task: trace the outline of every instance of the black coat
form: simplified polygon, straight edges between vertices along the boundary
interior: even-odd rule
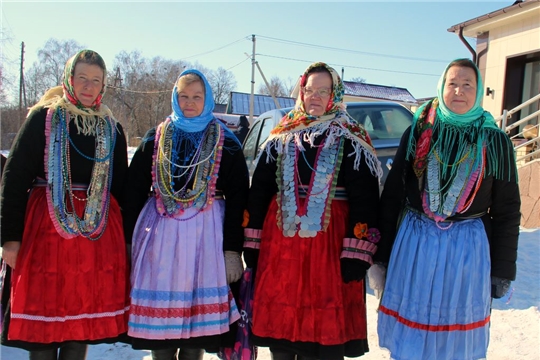
[[[485,177],[469,209],[463,213],[454,215],[454,217],[473,217],[477,214],[485,213],[482,218],[487,235],[490,242],[491,264],[491,275],[510,280],[515,280],[520,217],[520,196],[515,163],[508,163],[504,160],[514,156],[502,156],[508,154],[500,154],[501,165],[505,169],[504,174],[509,174],[509,180],[500,180],[490,176]],[[386,180],[381,198],[379,223],[382,237],[378,244],[379,248],[373,260],[385,263],[389,261],[391,250],[396,236],[398,219],[406,203],[419,212],[423,212],[418,180],[412,169],[412,164],[406,160],[407,145],[411,127],[403,135],[390,172]],[[513,148],[504,148],[503,152],[513,152]],[[502,132],[494,136],[506,136]],[[498,143],[509,144],[506,140]]]
[[[242,252],[243,240],[243,229],[241,225],[248,195],[249,183],[248,170],[243,153],[239,145],[231,139],[226,138],[223,149],[216,186],[216,190],[222,190],[225,200],[225,217],[223,231],[223,251],[231,251]],[[152,166],[154,146],[155,129],[150,129],[144,137],[149,140],[141,142],[133,157],[128,172],[128,178],[125,189],[124,224],[124,230],[127,243],[131,243],[133,233],[137,219],[146,202],[151,195],[152,179]],[[176,182],[182,182],[182,178]]]
[[[21,241],[24,229],[24,222],[29,190],[37,178],[45,179],[44,154],[46,142],[45,133],[45,120],[48,109],[43,109],[25,120],[15,139],[9,155],[9,160],[4,170],[1,193],[1,243],[3,244],[8,241]],[[121,125],[117,123],[117,132],[113,162],[113,176],[111,186],[111,194],[122,205],[122,190],[127,170],[127,146],[125,136]],[[93,161],[87,159],[80,155],[70,143],[71,175],[73,183],[90,184],[93,166]],[[79,134],[73,120],[69,125],[69,134],[76,147],[84,154],[93,158],[95,149],[95,136],[88,136]]]
[[[354,238],[354,228],[357,223],[366,223],[371,228],[377,228],[377,216],[379,201],[379,186],[378,179],[372,174],[363,156],[358,170],[354,170],[354,149],[350,140],[346,139],[342,162],[339,170],[337,187],[345,187],[349,209],[349,227],[347,231],[347,237]],[[276,179],[277,175],[277,161],[267,161],[268,155],[264,151],[258,162],[253,178],[249,198],[248,211],[250,216],[247,228],[261,229],[273,196],[277,194],[278,190]],[[302,185],[307,186],[310,182],[318,150],[318,147],[311,147],[308,142],[302,141],[305,149],[305,159],[301,155],[298,160],[298,169]],[[318,145],[322,138],[320,137],[314,141]],[[277,154],[274,152],[272,157],[276,158]]]

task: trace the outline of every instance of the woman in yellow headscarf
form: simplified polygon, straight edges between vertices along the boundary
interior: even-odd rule
[[[30,350],[30,360],[67,359],[85,359],[87,343],[114,342],[119,335],[127,332],[127,313],[129,305],[129,273],[119,204],[127,165],[127,146],[122,128],[101,100],[105,90],[106,66],[100,55],[90,50],[83,50],[68,60],[64,72],[63,86],[50,89],[30,111],[12,146],[4,172],[1,196],[1,226],[2,258],[12,270],[11,302],[7,310],[2,337],[2,344]]]

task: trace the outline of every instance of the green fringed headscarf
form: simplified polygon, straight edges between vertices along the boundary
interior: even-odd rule
[[[513,152],[508,150],[512,148],[511,140],[497,125],[492,115],[481,107],[483,92],[483,84],[480,72],[475,64],[470,59],[455,59],[446,67],[438,83],[437,98],[423,104],[415,113],[408,144],[407,159],[413,163],[414,171],[419,179],[423,176],[427,163],[427,157],[436,151],[436,155],[445,166],[441,167],[441,178],[453,179],[458,167],[452,165],[465,157],[471,156],[475,157],[476,162],[482,161],[483,149],[486,148],[486,160],[484,176],[493,176],[498,179],[505,180],[510,180],[510,168],[508,164],[515,163]],[[475,71],[477,80],[475,104],[466,114],[457,114],[451,111],[446,105],[443,97],[446,80],[446,75],[449,69],[454,66],[464,67],[460,62],[468,62]],[[473,154],[470,149],[469,144],[475,144]]]

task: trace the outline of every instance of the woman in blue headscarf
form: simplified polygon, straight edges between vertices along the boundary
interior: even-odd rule
[[[392,359],[484,359],[488,348],[491,299],[504,296],[516,274],[516,263],[520,218],[520,199],[515,159],[510,139],[496,124],[492,116],[481,107],[483,88],[481,76],[475,64],[467,59],[458,59],[448,65],[439,81],[437,97],[420,107],[416,113],[412,127],[404,134],[381,197],[380,229],[382,237],[374,259],[376,263],[370,270],[370,282],[376,290],[384,290],[379,310],[378,329],[380,347],[390,349]],[[386,285],[382,282],[385,264],[389,266]]]
[[[133,339],[133,347],[139,349],[151,349],[153,360],[187,359],[202,359],[204,350],[217,353],[225,338],[235,340],[230,327],[240,316],[229,285],[239,280],[243,269],[241,258],[243,239],[242,221],[249,184],[247,167],[240,145],[232,132],[213,116],[214,102],[210,86],[203,74],[195,70],[185,70],[179,77],[172,92],[172,114],[154,129],[149,131],[135,153],[129,168],[126,195],[127,202],[124,212],[126,241],[132,244],[132,288],[128,333]]]

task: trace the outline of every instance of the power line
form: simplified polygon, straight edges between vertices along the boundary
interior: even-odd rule
[[[235,44],[243,40],[246,40],[246,37],[242,37],[242,38],[236,40],[230,43],[215,49],[211,50],[201,53],[193,55],[187,57],[183,57],[182,60],[186,60],[192,58],[204,55],[209,54],[216,51],[223,49],[227,47]]]
[[[391,70],[380,69],[363,67],[348,65],[339,64],[331,63],[327,63],[330,65],[340,67],[352,68],[365,70],[385,72],[405,74],[415,75],[430,76],[439,77],[441,74],[431,74],[411,72]],[[293,61],[308,63],[313,63],[316,61],[310,60],[304,60],[285,57],[263,54],[258,53],[259,56],[274,58],[286,60]]]
[[[386,54],[374,53],[355,50],[339,48],[332,47],[312,44],[288,40],[256,35],[260,38],[275,42],[286,43],[293,45],[300,46],[309,47],[334,51],[352,53],[364,55],[383,57],[398,59],[412,60],[417,61],[433,62],[448,63],[448,60],[432,59],[418,58]]]
[[[126,92],[144,94],[154,94],[171,92],[173,90],[171,89],[167,90],[149,91],[144,91],[132,90],[118,86],[107,85],[107,88],[121,90]]]
[[[238,66],[248,60],[250,60],[249,56],[248,58],[245,59],[236,64],[231,67],[230,67],[227,69],[226,70],[228,71]]]

